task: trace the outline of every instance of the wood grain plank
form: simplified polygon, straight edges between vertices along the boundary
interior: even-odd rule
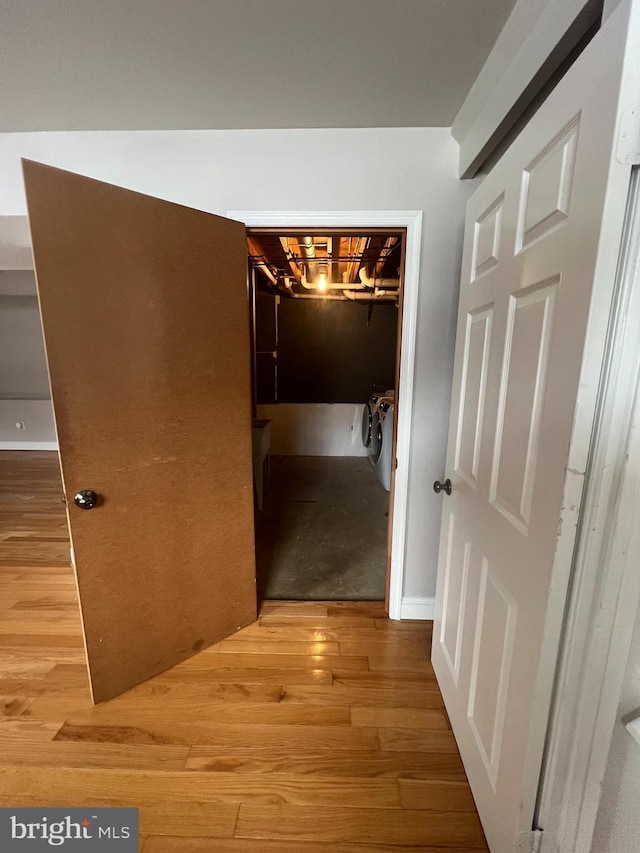
[[[0,511],[3,523],[0,529],[0,570],[3,580],[10,577],[15,566],[32,568],[34,562],[43,561],[50,566],[57,562],[69,566],[68,536],[66,532],[66,515],[64,506],[61,501],[62,489],[57,458],[57,454],[34,451],[27,454],[5,451],[0,454]]]
[[[383,619],[387,617],[384,601],[360,602],[343,602],[333,601],[327,603],[327,616],[345,616],[349,615]]]
[[[382,751],[399,751],[404,752],[413,750],[424,752],[445,752],[458,753],[457,747],[452,731],[436,731],[427,729],[393,728],[380,728],[379,733],[380,743]]]
[[[348,617],[338,617],[310,620],[304,620],[308,624],[299,624],[302,620],[291,618],[274,620],[262,619],[232,636],[226,642],[237,642],[260,639],[264,642],[294,640],[306,642],[372,642],[374,648],[377,643],[387,643],[393,646],[409,641],[415,644],[421,643],[423,648],[428,649],[431,633],[426,631],[400,632],[392,628],[384,629],[375,627],[374,620]]]
[[[75,589],[71,589],[67,592],[62,591],[58,591],[54,594],[42,596],[42,590],[39,586],[38,589],[31,598],[25,598],[21,591],[21,596],[12,607],[13,610],[18,611],[22,610],[42,612],[46,614],[50,608],[54,612],[63,612],[71,614],[78,614],[78,604]]]
[[[436,679],[432,664],[428,658],[421,656],[415,656],[405,655],[402,650],[381,654],[372,654],[368,658],[370,672],[390,675],[396,678],[417,678],[436,683]]]
[[[0,658],[4,661],[19,661],[25,664],[32,662],[36,663],[49,662],[54,665],[62,662],[81,665],[85,664],[86,659],[83,647],[69,647],[62,644],[58,648],[53,639],[48,646],[26,645],[22,647],[15,646],[8,650],[3,647],[0,641]]]
[[[283,749],[271,749],[267,751],[256,751],[250,747],[221,750],[205,746],[193,746],[186,763],[186,770],[203,772],[224,772],[240,774],[294,774],[308,776],[344,776],[364,778],[379,777],[428,779],[467,782],[460,756],[454,753],[409,753],[348,750],[332,750],[308,748],[301,753]]]
[[[371,706],[352,706],[351,711],[352,724],[356,726],[367,726],[391,728],[405,727],[414,728],[434,729],[438,730],[449,729],[449,722],[445,713],[438,709],[419,709],[402,707],[382,708]]]
[[[46,767],[95,769],[114,768],[128,768],[142,770],[183,770],[189,753],[189,747],[181,746],[139,745],[127,744],[71,742],[51,741],[53,742],[31,741],[23,739],[18,742],[3,742],[0,754],[0,765],[21,765],[40,769]]]
[[[303,640],[278,640],[265,637],[237,637],[233,636],[207,649],[208,654],[223,654],[229,652],[236,654],[273,655],[280,657],[284,655],[336,655],[341,654],[337,641],[328,642],[318,641],[307,642]]]
[[[276,653],[272,654],[267,651],[263,653],[245,653],[228,647],[224,653],[206,650],[173,669],[179,676],[181,673],[228,668],[246,669],[262,667],[276,669],[315,669],[338,670],[342,672],[368,672],[367,656],[322,655],[309,651],[302,653]]]
[[[288,616],[270,615],[261,615],[257,624],[262,628],[286,628],[287,626],[305,628],[322,631],[332,631],[337,628],[350,627],[360,627],[368,628],[375,627],[375,621],[372,617],[352,616],[312,616],[305,616],[291,612]]]
[[[197,669],[192,668],[180,670],[176,667],[169,670],[154,679],[155,683],[164,684],[171,682],[182,684],[212,684],[216,683],[225,684],[274,684],[281,685],[285,682],[292,685],[332,685],[332,671],[328,668],[315,668],[310,664],[308,668],[303,668],[268,666],[245,668],[230,665],[225,667],[208,667]]]
[[[354,705],[368,704],[383,707],[397,707],[435,709],[444,710],[444,704],[439,690],[435,687],[418,683],[403,684],[396,689],[389,686],[364,686],[345,684],[343,678],[335,678],[332,686],[314,686],[285,684],[282,688],[282,702],[300,702],[333,706],[341,704]]]
[[[227,642],[239,642],[260,640],[265,645],[273,641],[292,641],[308,643],[329,642],[338,642],[338,628],[330,629],[328,624],[321,628],[318,624],[321,619],[309,620],[314,624],[297,624],[301,620],[291,618],[276,620],[281,624],[275,625],[265,624],[266,619],[261,619],[244,629],[229,637]],[[338,654],[337,647],[333,653]],[[329,621],[325,619],[321,621]]]
[[[426,810],[466,812],[475,813],[475,804],[468,785],[464,782],[458,782],[438,780],[439,781],[401,778],[399,782],[402,805],[404,809],[415,810],[422,809]]]
[[[43,642],[45,646],[55,646],[58,636],[71,636],[77,629],[77,620],[68,620],[56,622],[38,618],[20,623],[20,627],[24,634],[31,637],[40,636],[48,641],[48,644]],[[0,614],[0,645],[4,646],[4,636],[13,636],[15,617],[15,612],[5,618],[4,614]],[[25,643],[20,641],[20,648],[24,647]]]
[[[27,767],[19,766],[0,766],[0,796],[8,796],[14,791],[17,795],[38,796],[50,791],[54,797],[59,793],[70,800],[74,797],[88,801],[91,797],[103,799],[117,792],[117,798],[127,804],[134,804],[138,800],[143,804],[153,804],[166,798],[171,800],[172,804],[205,801],[221,803],[286,804],[306,806],[332,806],[348,802],[358,809],[400,809],[400,795],[396,780],[382,778],[314,777],[278,775],[268,776],[237,775],[226,773],[194,773],[166,770],[162,772],[132,769],[95,769],[42,767],[36,779]]]
[[[424,638],[414,638],[404,641],[400,638],[384,638],[378,641],[372,640],[340,640],[339,646],[341,655],[360,656],[391,657],[416,658],[428,662],[430,653],[430,646]]]
[[[1,609],[0,614],[0,623],[8,629],[3,633],[10,633],[8,627],[11,622],[17,621],[21,623],[21,633],[37,633],[43,630],[52,631],[56,628],[63,628],[58,633],[76,633],[79,625],[78,608],[75,602],[67,611],[62,608],[19,608]]]
[[[241,804],[235,833],[235,837],[281,840],[302,840],[332,842],[357,842],[445,847],[463,847],[485,849],[485,840],[476,814],[453,812],[427,812],[422,810],[360,809],[325,806],[320,817],[313,808],[285,805],[270,806]]]
[[[189,679],[169,678],[167,673],[142,683],[127,693],[125,697],[112,701],[117,702],[130,701],[135,702],[144,698],[163,697],[174,707],[184,704],[191,708],[192,701],[231,702],[245,703],[250,702],[264,703],[280,702],[282,697],[280,686],[276,684],[256,682],[221,682],[207,678]]]
[[[287,617],[287,616],[298,617],[302,616],[321,617],[327,616],[327,603],[320,602],[278,601],[271,601],[267,600],[259,604],[258,617],[270,616]]]
[[[349,708],[345,706],[333,707],[274,702],[217,702],[192,693],[164,707],[164,725],[174,724],[178,732],[186,719],[191,718],[201,724],[212,726],[223,724],[251,725],[258,724],[319,726],[350,726],[351,718]],[[108,708],[93,707],[88,691],[67,691],[54,696],[49,694],[30,700],[29,714],[31,718],[45,719],[62,716],[85,720],[93,725],[105,724],[144,727],[149,726],[158,716],[158,695],[129,697],[112,700]]]
[[[22,717],[10,718],[0,719],[0,741],[11,740],[18,741],[24,738],[31,740],[36,739],[44,741],[51,741],[59,730],[63,724],[63,720],[53,721],[49,721],[33,720]],[[0,747],[0,756],[2,751],[2,747]]]
[[[374,672],[354,672],[336,675],[333,683],[340,686],[368,690],[372,688],[381,688],[391,690],[409,689],[414,690],[438,690],[437,683],[426,674],[419,672]]]
[[[306,656],[338,656],[341,652],[337,641],[306,641],[293,638],[289,640],[257,637],[250,638],[234,636],[207,649],[207,654],[253,654],[261,656],[279,656],[285,655]],[[360,656],[366,659],[366,654]]]
[[[411,620],[393,621],[386,618],[375,618],[374,623],[377,628],[386,629],[390,627],[397,631],[406,631],[410,632],[414,631],[432,633],[433,629],[433,621],[419,620]]]
[[[3,654],[5,651],[26,650],[35,651],[41,657],[48,655],[54,655],[62,649],[83,649],[81,634],[76,630],[69,633],[57,633],[54,639],[46,635],[42,636],[29,633],[20,633],[8,632],[0,635],[0,650]]]
[[[9,679],[22,680],[27,679],[42,678],[53,670],[56,662],[15,656],[10,657],[5,653],[0,652],[0,673],[4,682]]]
[[[135,688],[124,696],[111,700],[109,706],[110,712],[119,708],[155,710],[159,701],[167,703],[171,714],[182,718],[188,716],[196,706],[202,707],[203,703],[212,708],[225,704],[232,705],[254,703],[261,705],[280,703],[282,699],[282,687],[278,684],[261,683],[251,684],[222,683],[203,681],[179,681],[169,682],[152,679]],[[30,715],[44,718],[59,714],[67,718],[70,714],[81,714],[93,711],[88,685],[79,686],[77,679],[66,684],[63,679],[51,673],[50,678],[21,683],[20,692],[42,698],[30,707]],[[0,681],[0,691],[10,689],[11,681]],[[341,711],[338,723],[342,723],[346,713]]]
[[[177,725],[175,721],[165,721],[159,718],[159,713],[153,713],[144,718],[137,716],[135,725],[107,723],[94,723],[89,716],[66,721],[56,736],[56,740],[71,740],[100,742],[210,745],[222,750],[251,746],[257,753],[274,748],[302,752],[311,748],[374,750],[378,748],[377,729],[346,726],[254,725],[248,726],[189,720]]]

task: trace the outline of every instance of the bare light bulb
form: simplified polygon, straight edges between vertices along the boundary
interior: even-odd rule
[[[326,290],[327,285],[326,278],[326,274],[322,273],[319,277],[317,285],[318,289],[322,291]]]

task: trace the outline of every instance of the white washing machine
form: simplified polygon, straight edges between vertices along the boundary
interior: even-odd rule
[[[387,390],[382,394],[378,393],[372,394],[370,398],[365,404],[363,408],[361,433],[363,446],[369,449],[369,457],[371,454],[371,443],[373,419],[382,400],[394,400],[395,392],[392,390]]]
[[[379,403],[378,408],[372,419],[370,454],[370,459],[380,482],[386,490],[390,492],[392,465],[392,456],[395,413],[395,405],[393,401],[388,399],[382,399]]]

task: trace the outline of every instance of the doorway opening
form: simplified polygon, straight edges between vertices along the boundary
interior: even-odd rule
[[[299,600],[387,600],[393,521],[393,501],[402,313],[405,230],[401,228],[338,229],[254,228],[247,230],[251,303],[254,467],[256,494],[256,552],[258,593],[261,598]]]

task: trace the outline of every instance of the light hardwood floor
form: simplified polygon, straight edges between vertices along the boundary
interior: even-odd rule
[[[64,565],[64,514],[54,454],[0,454],[0,806],[139,806],[143,853],[463,853],[487,849],[429,658],[431,623],[392,623],[378,603],[263,602],[258,623],[119,697],[95,708],[90,703],[72,570]]]
[[[26,452],[0,451],[0,565],[27,565],[68,566],[70,562],[66,516],[57,453],[33,451]]]

